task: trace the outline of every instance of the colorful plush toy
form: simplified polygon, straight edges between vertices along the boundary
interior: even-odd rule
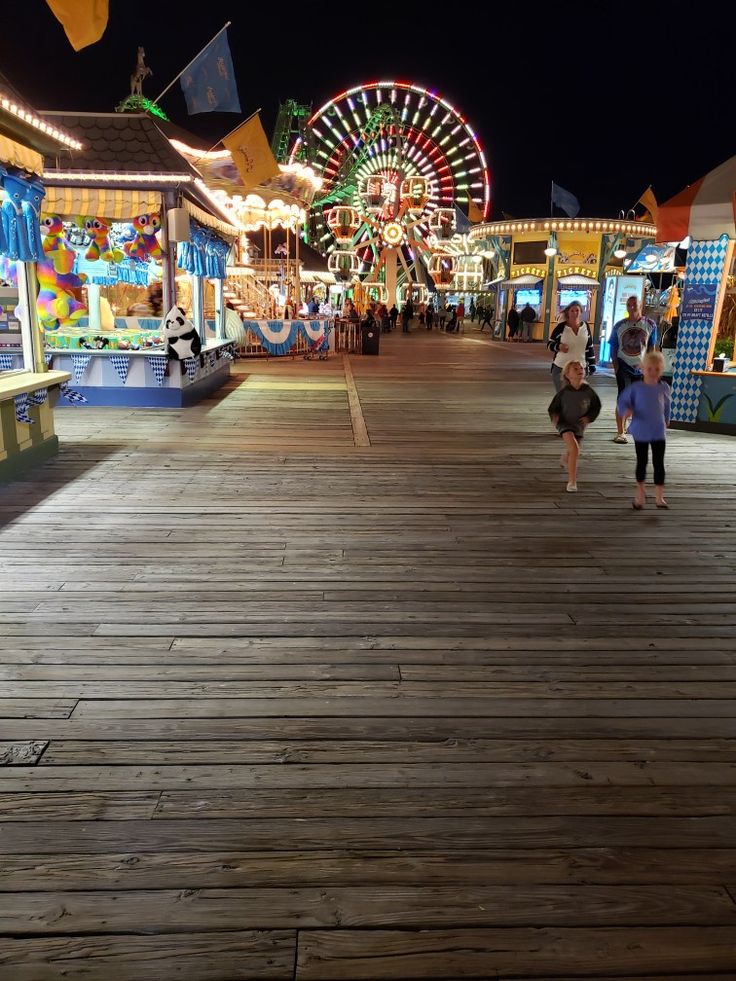
[[[41,222],[41,230],[44,236],[43,241],[43,252],[47,258],[52,258],[55,253],[73,253],[66,236],[65,230],[61,218],[57,215],[48,215]]]
[[[126,242],[123,247],[126,255],[130,258],[141,261],[160,258],[163,252],[156,235],[161,227],[160,215],[155,213],[138,216],[131,224],[133,236],[132,241]]]
[[[98,217],[88,217],[84,223],[85,230],[92,239],[85,256],[86,260],[93,261],[100,259],[105,262],[119,263],[124,257],[123,252],[112,247],[109,236],[109,225],[102,219]]]
[[[82,286],[86,278],[78,276],[71,272],[74,261],[74,252],[68,253],[56,253],[53,260],[47,259],[37,264],[37,275],[40,287],[37,306],[40,320],[44,328],[53,330],[59,327],[72,325],[87,313],[87,308],[75,294]],[[61,264],[62,271],[58,271]]]

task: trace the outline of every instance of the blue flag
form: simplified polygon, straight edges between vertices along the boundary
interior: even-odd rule
[[[563,211],[571,218],[575,218],[580,212],[580,204],[577,198],[570,192],[552,182],[552,192],[551,199],[553,205],[559,208]]]
[[[181,85],[187,104],[188,114],[194,114],[215,111],[241,113],[241,108],[234,74],[232,58],[227,38],[227,32],[223,31],[202,51],[183,74],[181,80]]]

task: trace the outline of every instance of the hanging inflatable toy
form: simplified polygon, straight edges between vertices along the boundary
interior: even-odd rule
[[[109,225],[102,219],[98,217],[87,217],[84,223],[85,230],[92,240],[86,253],[85,258],[89,261],[95,261],[100,259],[105,262],[119,263],[124,258],[124,254],[121,250],[113,248],[110,241],[109,232]]]
[[[40,227],[40,211],[45,192],[43,185],[35,181],[31,181],[28,185],[22,203],[22,211],[26,237],[31,258],[36,262],[43,257],[43,242]]]
[[[141,261],[160,258],[163,252],[156,236],[161,227],[160,215],[156,213],[140,215],[132,221],[131,226],[133,236],[132,241],[126,242],[123,246],[124,252],[129,258]]]
[[[30,256],[25,223],[23,217],[23,210],[22,203],[28,184],[6,173],[3,177],[3,187],[5,194],[1,208],[1,217],[5,251],[10,258],[27,260]]]

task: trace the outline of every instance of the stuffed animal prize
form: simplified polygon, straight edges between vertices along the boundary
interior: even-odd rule
[[[163,320],[161,327],[166,345],[168,357],[180,361],[198,356],[201,351],[201,340],[192,322],[186,318],[185,311],[179,307],[173,307]]]

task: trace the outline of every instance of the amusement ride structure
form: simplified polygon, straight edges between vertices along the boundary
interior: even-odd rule
[[[313,236],[317,247],[328,254],[329,268],[342,282],[360,280],[368,296],[389,303],[410,296],[425,300],[430,279],[439,289],[477,289],[482,277],[479,257],[468,254],[465,232],[470,221],[484,221],[490,210],[490,181],[486,161],[477,137],[464,117],[448,101],[431,91],[406,82],[382,81],[356,86],[334,97],[317,110],[306,123],[306,132],[292,152],[306,151],[323,180],[321,192],[313,205]]]

